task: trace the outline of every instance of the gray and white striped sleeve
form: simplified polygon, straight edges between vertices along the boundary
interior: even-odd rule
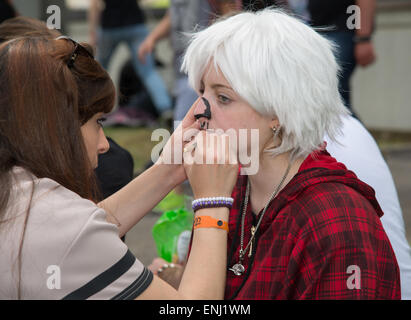
[[[118,228],[114,225],[106,221],[106,213],[101,209],[96,209],[71,245],[61,264],[61,286],[65,294],[63,298],[67,300],[100,299],[110,299],[129,300],[134,299],[142,293],[151,283],[153,279],[153,274],[133,255],[125,244],[121,240],[118,235]]]

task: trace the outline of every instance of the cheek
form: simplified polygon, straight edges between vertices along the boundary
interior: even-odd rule
[[[90,142],[89,131],[87,125],[88,124],[81,126],[81,131],[85,147],[87,148],[87,152],[89,149]]]
[[[96,153],[98,145],[98,135],[93,128],[87,125],[86,125],[81,128],[84,142],[87,150],[88,156],[93,155]]]
[[[234,122],[229,119],[219,118],[216,117],[210,121],[210,123],[209,127],[212,129],[221,129],[224,131],[226,131],[230,129],[234,129],[236,131],[238,130],[237,126],[238,124]]]
[[[240,128],[242,128],[242,121],[240,115],[232,109],[225,109],[221,107],[216,107],[212,109],[212,117],[209,124],[211,129],[221,129],[225,131],[229,129],[234,129],[236,132]]]
[[[240,130],[245,130],[248,132],[252,129],[258,129],[259,127],[257,123],[250,118],[246,116],[241,116],[241,114],[234,114],[236,115],[229,116],[223,119],[218,119],[218,122],[224,130],[230,129],[234,129],[237,133],[238,134]]]

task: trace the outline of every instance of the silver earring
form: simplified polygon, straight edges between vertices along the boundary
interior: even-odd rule
[[[275,141],[278,136],[280,132],[280,125],[279,127],[275,127],[275,125],[272,129],[274,136],[273,138]]]

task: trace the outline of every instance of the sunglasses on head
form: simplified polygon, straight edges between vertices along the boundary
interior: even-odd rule
[[[74,40],[66,36],[61,36],[57,38],[56,39],[56,40],[60,40],[63,39],[71,42],[74,44],[74,48],[73,52],[70,57],[69,61],[67,62],[67,66],[70,68],[72,68],[76,59],[78,55],[80,55],[94,59],[94,57],[92,53],[90,52],[84,47]]]

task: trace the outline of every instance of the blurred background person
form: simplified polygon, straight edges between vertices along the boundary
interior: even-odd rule
[[[111,58],[118,45],[123,42],[127,45],[130,51],[133,66],[136,73],[143,83],[156,109],[162,118],[166,120],[172,118],[172,102],[165,84],[163,80],[156,70],[153,57],[151,53],[147,55],[145,63],[141,63],[137,57],[137,51],[139,46],[148,34],[148,30],[145,24],[145,17],[144,13],[136,0],[124,0],[120,1],[110,0],[91,0],[89,12],[90,38],[90,42],[92,46],[97,46],[97,58],[104,68],[107,69]],[[137,109],[128,109],[127,112],[120,108],[108,117],[107,122],[120,118],[126,118],[132,123],[138,115]]]
[[[336,29],[328,31],[322,31],[323,35],[335,42],[338,46],[337,55],[337,59],[342,69],[340,76],[340,92],[345,104],[350,110],[356,118],[358,118],[351,103],[351,92],[350,83],[351,77],[357,65],[364,67],[368,66],[374,62],[376,58],[374,48],[372,41],[372,36],[374,29],[375,7],[375,0],[341,0],[337,1],[317,0],[308,0],[308,9],[310,16],[310,22],[313,27],[320,27],[331,26]],[[348,20],[353,13],[347,13],[347,9],[352,5],[356,5],[360,8],[359,15],[351,22],[361,23],[353,27]]]
[[[182,58],[188,44],[188,39],[187,34],[203,29],[210,25],[217,17],[237,11],[241,10],[242,6],[241,1],[235,0],[170,0],[170,5],[164,16],[156,26],[147,36],[141,44],[138,50],[138,56],[141,63],[147,63],[147,58],[154,50],[158,42],[163,39],[169,38],[173,55],[172,67],[173,71],[174,121],[180,121],[184,118],[190,107],[198,97],[197,93],[193,90],[189,84],[187,75],[181,72]],[[176,193],[180,194],[184,192],[190,193],[189,187],[186,182],[184,186],[175,188]],[[146,168],[153,164],[150,160],[146,165]]]
[[[0,0],[0,23],[1,23],[5,20],[16,16],[17,14],[12,2],[12,0]]]
[[[241,2],[236,0],[222,0],[218,1],[200,0],[170,0],[170,7],[162,19],[152,31],[147,36],[141,44],[138,50],[138,55],[141,63],[149,63],[147,59],[153,51],[158,41],[167,37],[170,37],[173,54],[174,86],[174,95],[176,99],[174,109],[174,121],[180,121],[183,119],[189,108],[198,97],[197,93],[189,86],[187,76],[180,71],[183,54],[187,46],[187,37],[183,33],[189,33],[200,30],[208,26],[216,17],[241,9]]]
[[[372,35],[374,31],[375,7],[376,7],[375,0],[341,0],[337,1],[321,0],[243,0],[243,10],[257,11],[270,6],[278,6],[283,8],[292,12],[315,28],[323,35],[330,39],[337,44],[336,57],[341,68],[339,90],[345,104],[350,110],[355,118],[359,118],[352,107],[351,96],[350,80],[357,65],[364,67],[371,65],[375,61],[376,57],[374,47],[372,41]],[[359,11],[352,11],[347,9],[354,5],[358,6]],[[358,13],[358,16],[352,16]]]

